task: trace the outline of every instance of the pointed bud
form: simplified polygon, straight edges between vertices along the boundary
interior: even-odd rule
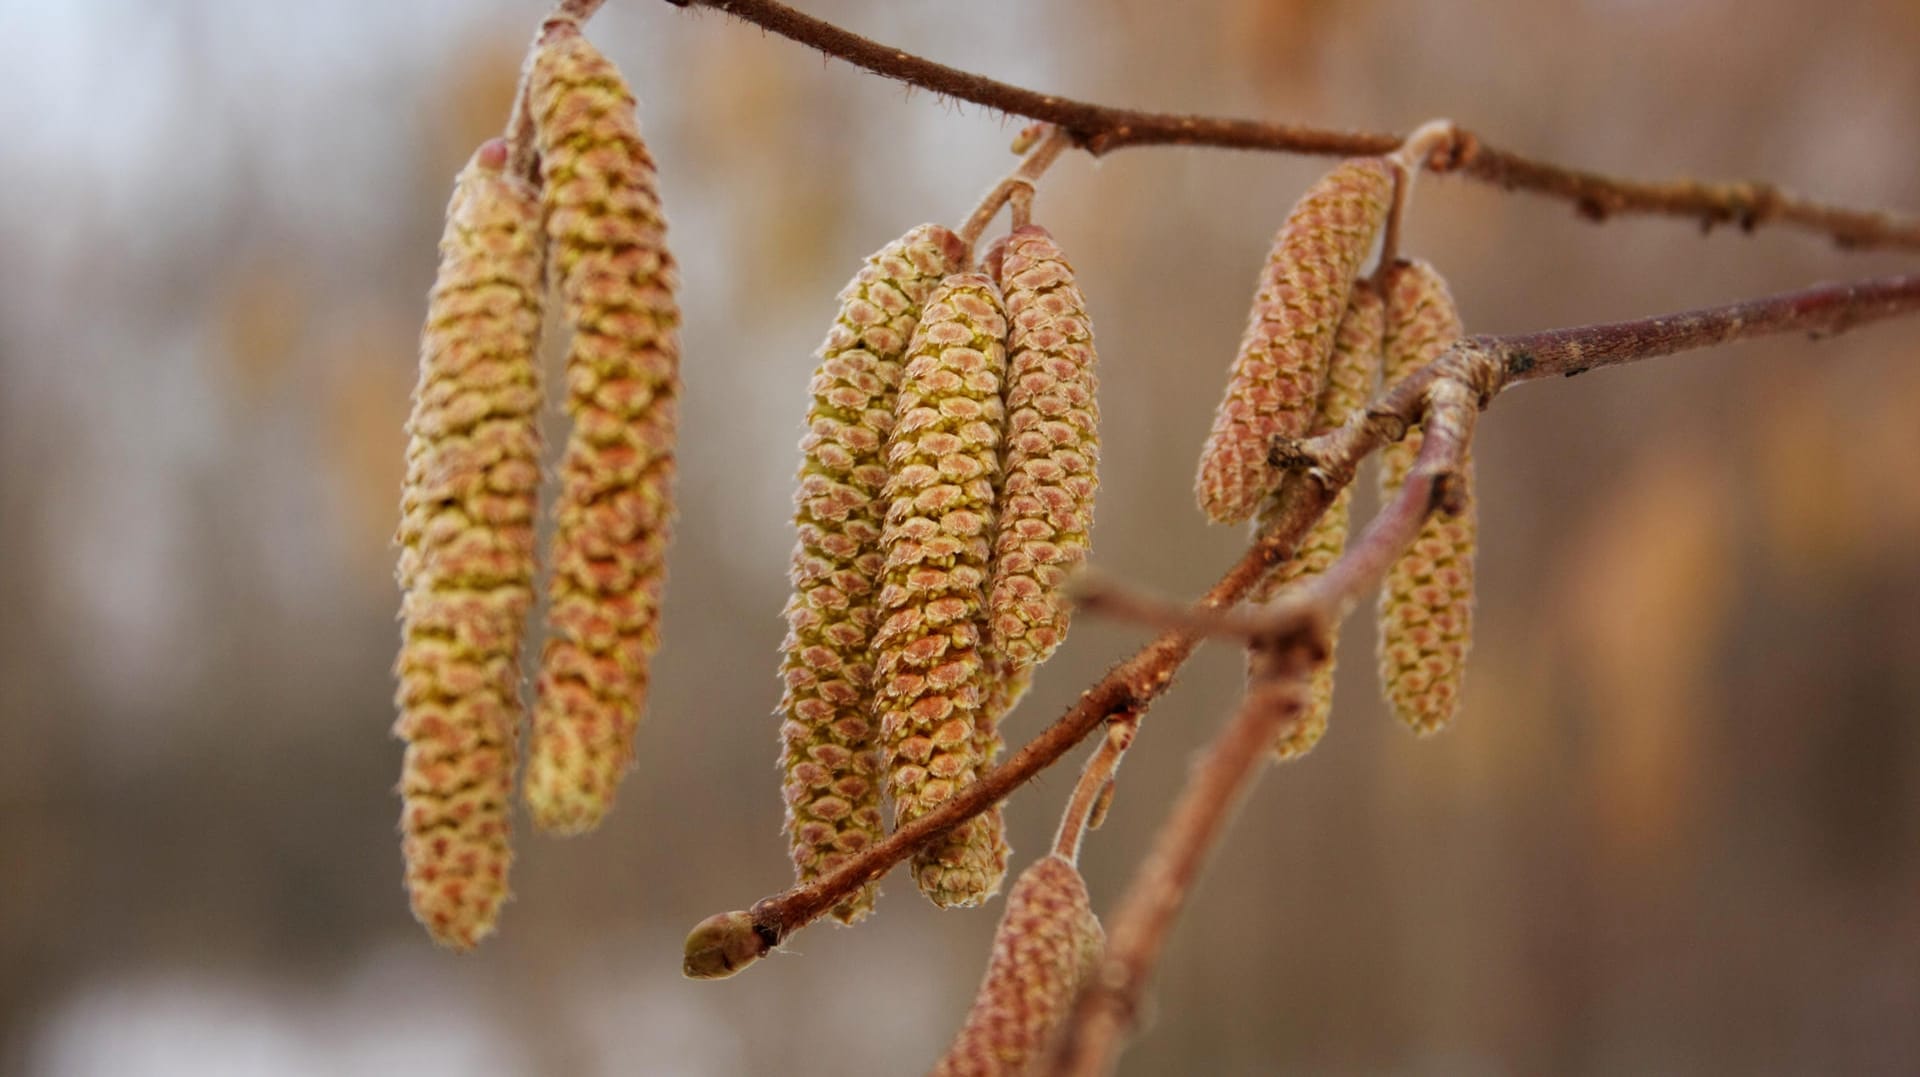
[[[875,622],[887,466],[884,455],[907,349],[927,298],[941,280],[961,269],[966,245],[944,226],[919,226],[875,253],[840,294],[840,311],[819,352],[821,362],[813,377],[796,499],[798,542],[793,553],[782,676],[782,761],[787,834],[798,883],[806,883],[831,871],[884,836],[878,731],[874,722],[869,645]],[[834,908],[833,916],[850,924],[870,912],[877,888],[868,886]]]
[[[1371,252],[1391,205],[1394,183],[1389,165],[1378,159],[1354,159],[1341,164],[1307,191],[1277,234],[1250,313],[1249,322],[1201,460],[1196,486],[1197,503],[1213,522],[1233,524],[1248,519],[1280,478],[1267,459],[1273,437],[1303,437],[1315,416],[1337,327],[1346,308],[1356,275]]]
[[[658,646],[658,621],[672,511],[680,316],[674,297],[677,277],[655,188],[655,167],[638,132],[634,99],[617,70],[568,22],[552,23],[533,57],[528,102],[537,130],[552,256],[573,337],[567,363],[567,410],[574,421],[560,468],[548,623],[525,791],[535,823],[550,832],[575,833],[597,826],[632,758],[635,730],[646,702],[651,657]]]
[[[491,931],[508,890],[510,796],[521,713],[519,651],[532,593],[539,466],[537,342],[544,291],[537,197],[526,185],[503,174],[507,147],[495,139],[481,147],[456,182],[423,335],[399,531],[403,642],[397,662],[399,718],[394,732],[407,743],[400,786],[406,879],[414,914],[440,944],[466,950]]]
[[[1458,704],[1471,637],[1473,559],[1477,539],[1470,458],[1460,474],[1465,506],[1456,516],[1435,512],[1427,518],[1413,544],[1390,568],[1380,596],[1380,673],[1387,698],[1400,719],[1422,736],[1436,732],[1452,718]],[[1434,359],[1462,335],[1459,315],[1442,277],[1423,261],[1395,266],[1386,287],[1385,380],[1389,385]],[[1400,488],[1418,453],[1422,437],[1417,429],[1383,451],[1381,482],[1387,497]]]

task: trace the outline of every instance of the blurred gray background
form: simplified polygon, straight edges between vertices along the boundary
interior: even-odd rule
[[[1006,166],[1015,122],[883,82],[719,16],[615,0],[590,31],[635,82],[687,282],[681,516],[653,702],[618,810],[596,835],[560,842],[524,832],[500,935],[466,958],[437,952],[410,919],[400,884],[388,666],[396,644],[393,530],[416,339],[451,174],[502,121],[541,0],[295,3],[0,2],[0,694],[0,1070],[41,1074],[877,1074],[918,1072],[944,1047],[974,990],[1000,909],[939,914],[896,877],[876,919],[854,932],[819,926],[736,980],[690,984],[677,971],[686,927],[784,884],[772,711],[796,446],[811,361],[838,288],[867,252],[921,220],[957,221]],[[1897,1073],[1920,1068],[1920,320],[1819,343],[1787,338],[1516,391],[1491,410],[1477,448],[1483,505],[1479,634],[1462,718],[1441,738],[1416,743],[1375,700],[1368,616],[1349,624],[1333,731],[1310,759],[1267,775],[1173,936],[1128,1074]],[[808,0],[806,9],[908,49],[1038,88],[1118,103],[1398,130],[1446,114],[1518,150],[1635,175],[1759,176],[1837,200],[1920,211],[1920,5],[1731,0],[1437,3],[1408,0],[911,4]],[[1164,594],[1197,593],[1245,542],[1190,510],[1193,465],[1273,226],[1327,161],[1146,148],[1059,164],[1036,206],[1078,265],[1099,334],[1106,430],[1094,565]],[[1674,220],[1579,221],[1564,205],[1433,179],[1421,186],[1405,245],[1446,270],[1472,330],[1515,331],[1642,315],[1912,265],[1783,231],[1707,236]],[[1240,657],[1213,647],[1152,712],[1084,866],[1100,910],[1118,896],[1193,756],[1236,698]],[[1023,739],[1141,639],[1134,629],[1081,622],[1008,729]],[[1041,778],[1011,804],[1018,865],[1045,847],[1077,762]]]

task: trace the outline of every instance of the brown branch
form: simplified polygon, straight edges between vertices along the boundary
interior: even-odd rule
[[[1286,722],[1297,719],[1306,702],[1306,677],[1322,643],[1305,636],[1261,652],[1263,674],[1251,684],[1240,708],[1197,765],[1134,880],[1109,919],[1107,950],[1099,966],[1082,990],[1046,1073],[1087,1077],[1109,1073],[1137,1018],[1144,986],[1195,881],[1248,789],[1271,756],[1272,745]]]
[[[1501,364],[1506,385],[1556,376],[1572,376],[1595,369],[1773,333],[1803,331],[1823,336],[1835,335],[1854,327],[1920,309],[1920,275],[1900,275],[1811,288],[1665,316],[1520,335],[1470,338],[1464,345],[1485,352]]]
[[[938,808],[910,822],[826,876],[758,901],[748,911],[717,914],[698,924],[688,938],[683,971],[693,978],[720,978],[737,972],[825,913],[851,893],[872,882],[941,834],[997,803],[1053,763],[1103,723],[1125,717],[1138,720],[1197,646],[1198,637],[1178,631],[1164,633],[1112,669],[1049,727],[1008,758]],[[1278,564],[1291,556],[1301,538],[1331,503],[1334,491],[1313,482],[1286,483],[1275,523],[1197,603],[1206,608],[1225,608],[1238,602]]]
[[[1307,675],[1325,656],[1338,623],[1360,595],[1378,585],[1433,511],[1458,511],[1450,492],[1466,455],[1478,409],[1475,395],[1458,375],[1443,369],[1426,393],[1421,450],[1405,485],[1333,567],[1283,594],[1253,644],[1253,675],[1241,707],[1198,766],[1111,919],[1108,948],[1100,969],[1081,993],[1049,1073],[1087,1077],[1109,1073],[1134,1024],[1147,980],[1195,880],[1261,768],[1284,724],[1297,719],[1305,704]]]
[[[1010,114],[1052,123],[1064,129],[1077,144],[1096,155],[1131,146],[1189,145],[1314,155],[1369,156],[1391,153],[1405,141],[1396,134],[1342,131],[1250,120],[1114,108],[1031,90],[934,62],[855,34],[771,0],[667,0],[677,6],[711,7],[880,75]],[[1424,163],[1433,171],[1456,171],[1507,190],[1522,190],[1571,202],[1582,215],[1597,221],[1616,214],[1650,214],[1693,218],[1705,229],[1730,222],[1746,230],[1776,223],[1826,235],[1843,247],[1920,250],[1920,218],[1824,204],[1785,192],[1765,182],[1639,181],[1570,168],[1495,147],[1466,129],[1454,128],[1452,138],[1436,146]]]

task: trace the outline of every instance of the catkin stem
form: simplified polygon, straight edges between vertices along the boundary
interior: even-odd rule
[[[981,200],[957,232],[970,248],[975,246],[988,225],[1001,209],[1022,190],[1030,203],[1033,188],[1047,170],[1071,144],[1071,140],[1063,130],[1057,127],[1049,127],[1027,151],[1019,165],[1006,177],[994,185]]]
[[[1084,767],[1062,816],[1053,848],[1055,855],[1076,864],[1081,843],[1103,794],[1109,789],[1119,766],[1137,731],[1137,718],[1130,713],[1108,720],[1106,736]]]

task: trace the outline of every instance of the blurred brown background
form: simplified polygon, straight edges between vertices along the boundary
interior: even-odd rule
[[[388,668],[397,638],[391,545],[416,336],[450,177],[477,141],[498,129],[541,1],[295,4],[87,2],[8,6],[0,58],[0,608],[0,1070],[39,1074],[478,1073],[818,1074],[917,1073],[959,1024],[1000,909],[940,915],[896,879],[877,919],[855,932],[818,927],[739,979],[696,985],[677,974],[685,928],[784,883],[771,710],[803,389],[837,289],[865,253],[922,219],[957,221],[1010,160],[1012,122],[882,82],[717,16],[615,0],[591,32],[635,81],[687,280],[681,518],[656,688],[637,767],[608,826],[571,842],[525,837],[501,934],[469,958],[437,953],[410,919],[400,885]],[[1333,733],[1310,759],[1267,776],[1175,933],[1129,1073],[1894,1073],[1920,1070],[1920,319],[1816,344],[1788,338],[1517,391],[1492,410],[1477,449],[1484,502],[1479,634],[1463,718],[1440,739],[1415,743],[1374,700],[1367,617],[1350,624]],[[1395,129],[1447,114],[1523,151],[1638,175],[1762,176],[1834,199],[1920,211],[1920,5],[1728,0],[1443,4],[1407,0],[919,4],[810,0],[805,7],[900,46],[1036,87],[1119,103]],[[1193,464],[1272,227],[1325,162],[1209,151],[1136,150],[1058,165],[1036,208],[1077,261],[1100,335],[1106,440],[1094,565],[1166,594],[1196,593],[1245,541],[1189,510]],[[1785,232],[1701,235],[1673,220],[1583,224],[1562,205],[1431,179],[1420,190],[1406,248],[1439,261],[1474,330],[1513,331],[1646,314],[1909,265]],[[1239,656],[1214,647],[1153,712],[1084,868],[1107,909],[1239,683]],[[1137,631],[1082,622],[1009,728],[1025,737],[1139,639]],[[1073,766],[1017,796],[1010,814],[1021,862],[1045,846]]]

